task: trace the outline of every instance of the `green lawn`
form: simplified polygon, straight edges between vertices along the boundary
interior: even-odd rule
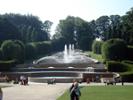
[[[85,87],[81,87],[81,91],[82,95],[81,94],[80,100],[132,100],[133,98],[133,86],[87,86]],[[58,100],[70,100],[69,94],[68,90],[67,92],[65,92],[62,96],[57,99]]]
[[[88,54],[87,55],[94,59],[97,59],[98,61],[103,62],[103,59],[101,54],[96,54],[91,51],[88,51],[84,53]]]

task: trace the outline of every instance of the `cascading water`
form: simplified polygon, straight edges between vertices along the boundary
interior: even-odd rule
[[[68,48],[69,54],[68,56],[71,56],[71,50],[72,52],[71,45],[70,43],[69,46],[69,50]]]
[[[66,44],[64,47],[64,57],[68,55],[67,46]]]
[[[71,62],[73,59],[74,47],[74,45],[73,44],[69,44],[67,48],[67,45],[64,46],[64,62],[67,63]]]
[[[70,45],[65,45],[64,47],[64,51],[63,52],[59,52],[54,54],[50,56],[43,57],[35,61],[34,60],[34,64],[40,64],[44,63],[42,64],[46,63],[45,64],[47,63],[50,64],[48,63],[52,64],[53,62],[53,64],[68,63],[79,63],[83,62],[81,63],[85,62],[83,63],[93,62],[94,60],[90,58],[86,57],[84,54],[83,55],[81,51],[77,50],[74,49],[74,44],[68,44]]]
[[[64,61],[67,61],[68,60],[67,55],[68,57],[68,52],[67,45],[65,43],[64,50]]]

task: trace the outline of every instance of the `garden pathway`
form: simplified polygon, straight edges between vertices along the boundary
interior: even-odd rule
[[[27,86],[18,85],[14,85],[10,87],[2,88],[3,94],[3,100],[55,100],[61,95],[65,92],[65,90],[69,88],[71,84],[65,84],[61,83],[50,85],[45,84],[47,83],[39,84],[31,83]]]

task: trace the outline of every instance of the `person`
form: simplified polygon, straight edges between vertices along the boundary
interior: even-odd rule
[[[79,100],[79,98],[81,95],[80,88],[79,90],[78,82],[74,82],[70,88],[70,96],[71,100]]]
[[[23,75],[21,76],[20,77],[21,85],[28,85],[28,77],[27,77]]]
[[[25,78],[22,74],[20,77],[21,85],[24,85],[24,78]]]
[[[0,89],[0,100],[2,100],[3,96],[3,93],[1,87]]]
[[[86,81],[88,85],[90,83],[90,79],[88,77]]]

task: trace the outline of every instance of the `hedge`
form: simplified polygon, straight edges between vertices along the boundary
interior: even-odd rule
[[[16,61],[14,60],[10,60],[8,61],[0,61],[0,71],[8,71],[12,69],[12,68],[16,66]]]
[[[111,61],[107,61],[106,64],[108,68],[109,71],[114,72],[119,72],[121,76],[123,81],[126,82],[133,82],[133,61],[131,61],[125,60],[121,62]]]
[[[130,70],[130,67],[129,67],[125,64],[121,62],[113,61],[107,61],[106,64],[107,68],[108,66],[108,71],[115,72],[125,72]]]
[[[128,60],[132,60],[133,62],[133,46],[128,46],[126,54],[127,54],[127,58]]]
[[[125,59],[127,55],[126,52],[127,54],[127,46],[124,40],[118,39],[109,39],[111,40],[107,40],[107,41],[103,43],[102,48],[102,55],[105,60],[114,60],[121,61]]]
[[[133,82],[133,72],[129,72],[131,71],[123,73],[120,74],[122,78],[123,81],[126,82]]]

